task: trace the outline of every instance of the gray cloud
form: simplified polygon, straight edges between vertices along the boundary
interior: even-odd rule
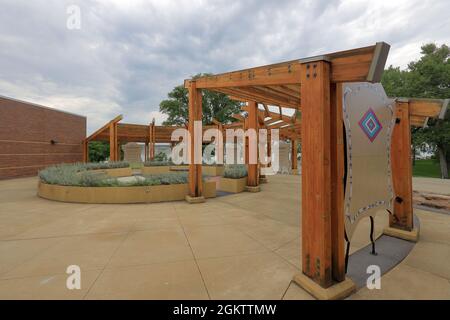
[[[33,1],[1,0],[0,23],[0,94],[31,101],[86,115],[90,132],[118,114],[123,113],[127,122],[148,123],[152,117],[163,120],[158,111],[158,104],[174,86],[182,83],[183,79],[199,72],[221,72],[373,44],[377,41],[386,41],[392,45],[388,63],[404,67],[409,61],[418,58],[421,44],[428,42],[450,43],[449,1],[323,1],[261,1],[175,1],[37,0]],[[81,8],[82,30],[66,29],[67,5],[77,4]]]

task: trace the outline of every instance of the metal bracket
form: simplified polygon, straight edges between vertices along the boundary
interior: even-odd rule
[[[442,106],[439,116],[439,119],[445,119],[450,99],[445,99]]]
[[[374,83],[377,83],[381,81],[381,77],[383,73],[390,47],[390,45],[384,42],[377,42],[375,48],[374,53],[369,71],[367,76],[366,81]]]
[[[321,265],[320,260],[320,258],[317,257],[316,260],[316,276],[319,277],[320,277],[320,263]]]
[[[308,253],[306,256],[306,273],[309,273],[310,271],[310,256]]]

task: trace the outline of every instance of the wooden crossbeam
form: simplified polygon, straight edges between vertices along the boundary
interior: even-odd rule
[[[197,78],[196,81],[198,88],[210,89],[217,88],[252,86],[289,85],[299,85],[301,76],[301,64],[311,61],[324,60],[329,61],[331,68],[330,80],[333,82],[353,82],[357,81],[380,82],[389,49],[389,45],[385,43],[381,42],[371,46],[338,52],[328,54],[316,57],[295,60],[269,65],[252,68]],[[190,80],[185,80],[185,87],[188,88]]]
[[[250,92],[243,90],[239,88],[231,88],[227,87],[227,88],[212,89],[215,91],[220,92],[226,94],[235,98],[234,100],[241,101],[245,100],[252,101],[258,101],[258,103],[274,105],[277,105],[282,104],[284,107],[286,105],[281,102],[270,97],[259,94],[255,94],[254,92]],[[293,106],[291,103],[288,107],[287,104],[286,107],[292,108]]]
[[[84,140],[87,142],[88,142],[95,139],[96,137],[105,131],[109,128],[110,128],[110,125],[118,122],[122,120],[123,119],[123,115],[119,115],[97,130]]]
[[[232,114],[232,117],[237,120],[240,121],[244,121],[245,119],[245,117],[243,115],[239,114]]]
[[[269,113],[270,113],[268,106],[266,104],[262,104],[264,108],[265,113],[265,117],[269,117]]]
[[[293,97],[300,98],[300,86],[298,85],[293,85],[289,87],[290,86],[284,85],[279,85],[277,86],[274,85],[270,86],[266,86],[264,87],[274,91],[283,93]]]
[[[243,87],[233,88],[234,90],[245,93],[249,95],[252,95],[258,98],[266,99],[268,98],[274,101],[278,101],[277,105],[281,105],[288,106],[295,108],[300,108],[300,99],[296,97],[277,92],[275,92],[268,87],[258,86],[254,86],[252,87]]]

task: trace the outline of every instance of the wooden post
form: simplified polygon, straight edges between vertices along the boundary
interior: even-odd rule
[[[302,123],[301,130],[302,152],[302,273],[294,277],[295,281],[315,297],[322,299],[337,299],[345,297],[355,290],[355,284],[350,280],[345,278],[344,267],[343,200],[343,153],[341,113],[339,112],[340,104],[335,86],[330,83],[330,63],[323,60],[304,62],[301,66],[301,95]]]
[[[202,135],[202,131],[198,132],[195,132],[195,121],[202,121],[202,92],[200,89],[196,89],[196,81],[191,81],[189,88],[189,118],[188,126],[190,137],[189,168],[189,197],[186,198],[187,201],[192,203],[204,201],[203,195],[202,176],[202,164],[195,164],[195,147],[200,147],[202,146],[196,146],[196,141],[201,141],[201,137],[196,137],[195,133]]]
[[[224,143],[225,135],[222,133],[224,132],[222,123],[219,123],[218,126],[219,135],[222,134],[222,139],[219,139],[217,145],[216,143],[217,148],[216,153],[216,160],[217,164],[224,164]]]
[[[111,123],[109,127],[109,136],[110,154],[110,161],[116,161],[116,154],[117,156],[116,150],[117,146],[116,139],[116,132],[115,134],[116,129],[116,125],[113,123]]]
[[[149,126],[148,141],[146,147],[146,156],[147,160],[152,160],[154,159],[155,147],[155,142],[154,144],[155,138],[155,119],[153,119]]]
[[[332,276],[335,281],[345,281],[345,255],[344,240],[345,236],[344,215],[344,181],[345,163],[344,136],[342,102],[343,97],[342,84],[337,84],[331,84],[330,105],[331,109],[330,116],[330,123],[331,129],[330,133],[331,153],[331,231],[332,253]]]
[[[154,160],[155,154],[156,135],[155,121],[154,117],[152,120],[151,131],[151,141],[150,158],[152,160]]]
[[[302,118],[301,136],[302,142],[302,240],[302,265],[303,273],[325,288],[332,284],[331,260],[331,175],[330,128],[330,64],[324,60],[303,64],[301,76]]]
[[[83,140],[83,162],[85,163],[89,162],[89,140],[88,142],[85,138],[85,140]]]
[[[246,138],[246,163],[248,163],[248,173],[247,186],[252,187],[257,187],[259,183],[258,174],[258,167],[257,163],[253,164],[250,163],[250,152],[252,152],[250,149],[250,143],[248,135]],[[255,130],[257,133],[258,127],[258,119],[257,114],[258,110],[257,107],[257,103],[253,101],[248,101],[248,113],[247,126],[247,130]],[[257,145],[257,141],[252,142]],[[259,156],[256,154],[257,158]]]
[[[416,229],[414,229],[413,218],[412,195],[412,169],[411,146],[410,115],[410,106],[408,100],[398,100],[396,103],[396,123],[393,131],[391,147],[391,158],[392,176],[394,191],[394,207],[393,216],[390,216],[389,227],[383,232],[388,235],[414,241],[418,240],[418,234]]]
[[[297,174],[297,167],[298,163],[297,158],[297,140],[293,139],[291,139],[291,161],[292,169],[293,173]]]

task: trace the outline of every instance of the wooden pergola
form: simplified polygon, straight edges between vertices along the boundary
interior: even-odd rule
[[[189,128],[192,148],[197,138],[194,134],[194,121],[202,120],[202,90],[210,90],[227,94],[230,98],[248,103],[242,110],[247,111],[246,128],[257,129],[263,127],[270,128],[272,124],[282,130],[284,137],[302,140],[302,273],[295,277],[296,282],[318,298],[341,297],[348,293],[352,286],[345,276],[344,223],[344,134],[342,116],[342,84],[348,82],[380,82],[389,50],[389,44],[381,42],[371,46],[220,74],[185,80],[185,86],[189,91]],[[392,145],[391,157],[396,200],[394,210],[394,218],[390,222],[390,227],[405,233],[413,232],[411,148],[410,126],[424,126],[429,117],[435,117],[442,113],[444,102],[440,100],[397,99],[397,119],[393,137],[396,143]],[[194,163],[194,157],[191,153],[189,169],[189,194],[191,199],[202,199],[202,165]],[[248,165],[248,186],[258,186],[258,165]],[[269,111],[267,105],[295,109],[294,116],[288,117]],[[258,104],[264,105],[264,110],[258,109]]]
[[[100,141],[109,142],[110,148],[110,161],[116,161],[120,160],[120,145],[123,143],[136,142],[145,144],[145,160],[153,159],[155,155],[155,147],[156,143],[162,143],[175,144],[172,140],[172,134],[175,130],[187,127],[179,126],[170,126],[156,125],[154,119],[147,125],[120,123],[124,116],[120,115],[113,119],[84,139],[83,143],[84,147],[83,158],[85,163],[89,161],[88,154],[89,156],[88,147],[90,141]],[[204,132],[209,129],[220,129],[225,137],[225,130],[231,128],[244,128],[244,122],[238,122],[227,124],[222,124],[213,118],[213,124],[203,126],[202,131]],[[245,120],[243,116],[239,115],[234,115],[241,120]]]

